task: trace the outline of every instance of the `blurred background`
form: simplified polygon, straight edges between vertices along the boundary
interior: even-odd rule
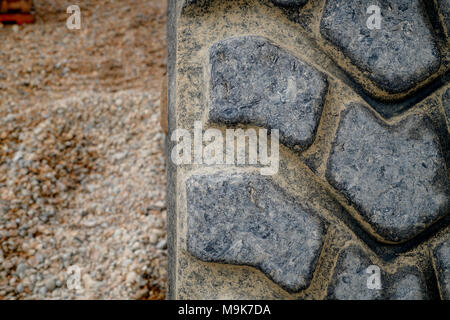
[[[88,1],[34,0],[31,13],[35,23],[18,25],[16,21],[0,23],[0,299],[165,299],[167,264],[165,189],[165,169],[163,153],[163,133],[159,125],[160,88],[165,68],[165,34],[166,2],[162,0],[94,0]],[[70,15],[66,9],[73,4],[80,7],[81,29],[67,29],[66,22]]]

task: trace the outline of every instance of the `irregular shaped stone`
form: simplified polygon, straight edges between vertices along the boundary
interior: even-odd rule
[[[229,124],[235,124],[239,123],[252,124],[270,129],[279,129],[281,142],[295,149],[302,150],[312,143],[318,124],[328,84],[324,75],[279,47],[272,44],[262,37],[245,36],[223,40],[213,45],[210,50],[211,76],[211,105],[209,115],[211,121]]]
[[[187,226],[187,249],[194,256],[205,261],[254,266],[258,268],[282,287],[290,291],[298,291],[305,288],[309,285],[325,237],[325,225],[313,211],[304,207],[285,194],[266,177],[255,174],[215,174],[194,176],[187,180],[187,207],[188,211]]]
[[[440,291],[443,299],[450,300],[450,237],[448,239],[435,248],[434,253],[434,260],[438,277]]]
[[[390,298],[392,300],[424,300],[428,299],[426,292],[426,287],[424,279],[420,277],[416,274],[409,274],[403,275],[400,273],[399,279],[393,285],[392,289],[390,289],[391,293]]]
[[[437,0],[437,3],[440,11],[442,15],[443,21],[445,24],[448,32],[450,33],[450,0]]]
[[[304,5],[309,0],[270,0],[275,4],[280,6],[289,7],[299,7]]]
[[[367,268],[373,264],[364,252],[360,249],[352,246],[342,252],[338,259],[331,284],[328,289],[328,299],[339,300],[371,300],[382,299],[383,295],[381,290],[369,289],[367,285],[367,281],[370,275],[366,272]]]
[[[401,93],[414,87],[439,69],[441,56],[419,0],[389,0],[372,3],[362,0],[327,0],[324,9],[320,29],[323,36],[341,49],[346,56],[363,71],[367,71],[367,76],[371,79],[380,87],[390,93]],[[382,19],[380,29],[369,30],[366,22],[373,13],[368,14],[367,9],[372,4],[378,4],[381,10]]]
[[[369,288],[368,281],[370,284],[372,274],[367,271],[370,266],[376,265],[364,251],[359,246],[351,245],[340,253],[328,291],[327,298],[335,300],[383,300],[387,299],[394,300],[419,300],[428,299],[427,290],[423,276],[417,269],[410,267],[404,267],[394,274],[389,274],[380,267],[380,289]]]
[[[393,126],[388,126],[365,107],[359,104],[351,104],[342,112],[340,121],[327,166],[326,176],[328,181],[351,201],[360,212],[362,216],[383,239],[393,242],[405,241],[415,236],[441,217],[449,213],[449,186],[444,159],[435,133],[432,128],[431,121],[423,114],[411,114]]]

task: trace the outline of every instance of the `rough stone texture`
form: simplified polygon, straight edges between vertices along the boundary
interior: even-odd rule
[[[351,300],[355,299],[360,300],[373,300],[382,298],[382,290],[371,290],[367,288],[367,280],[370,275],[366,273],[367,268],[372,264],[368,257],[359,249],[352,247],[344,251],[339,257],[331,285],[328,291],[328,299],[347,300]]]
[[[188,251],[201,260],[207,261],[256,266],[278,284],[289,291],[297,291],[309,285],[324,240],[325,226],[319,217],[312,211],[303,207],[285,194],[267,178],[254,174],[215,174],[190,177],[187,182],[188,233],[187,242]]]
[[[428,298],[426,292],[426,288],[424,279],[418,276],[418,274],[401,274],[398,280],[393,284],[392,289],[388,290],[391,292],[389,299],[394,300],[424,300]]]
[[[450,125],[450,88],[448,89],[447,89],[442,98],[442,102],[446,115],[447,121]]]
[[[436,268],[438,273],[438,277],[439,285],[441,293],[443,299],[450,300],[450,238],[449,238],[437,247],[434,252],[434,256]]]
[[[280,6],[289,7],[298,7],[302,6],[307,3],[308,0],[270,0],[275,4]]]
[[[389,93],[399,93],[409,90],[438,70],[440,63],[440,55],[423,10],[418,0],[377,1],[373,3],[368,3],[364,0],[327,0],[321,22],[321,34],[335,45],[339,47],[350,60],[361,69],[368,72],[368,77]],[[365,12],[370,4],[378,4],[381,9],[382,20],[380,29],[369,30],[366,23],[370,15]]]
[[[437,0],[437,2],[440,11],[448,32],[450,33],[450,0]]]
[[[408,268],[403,268],[394,274],[389,274],[380,267],[381,277],[381,289],[368,289],[367,282],[371,275],[366,272],[367,268],[374,264],[365,252],[359,247],[352,245],[342,251],[338,258],[337,264],[328,291],[327,299],[346,300],[379,300],[383,299],[400,300],[418,300],[427,299],[427,291],[423,277],[416,269]]]
[[[350,104],[342,113],[339,125],[328,162],[326,175],[329,182],[353,202],[364,218],[380,236],[389,241],[397,242],[408,240],[419,233],[435,221],[449,212],[449,187],[447,173],[437,137],[431,127],[431,123],[426,116],[418,114],[409,115],[394,126],[388,126],[361,104]]]
[[[296,58],[286,51],[270,43],[265,39],[260,37],[247,36],[236,38],[227,39],[213,45],[210,50],[211,76],[211,98],[210,119],[215,122],[222,122],[227,124],[248,123],[272,129],[280,129],[280,141],[295,149],[301,150],[310,145],[314,137],[322,110],[323,101],[328,87],[326,78],[319,72]]]
[[[443,154],[447,154],[445,124],[441,115],[440,97],[448,86],[443,56],[441,69],[422,83],[423,89],[393,94],[380,90],[376,83],[368,78],[369,73],[343,57],[342,51],[321,35],[318,27],[326,0],[309,1],[302,7],[284,7],[267,0],[244,0],[222,1],[197,0],[190,3],[170,0],[172,13],[169,25],[169,138],[176,128],[192,129],[196,120],[211,120],[210,109],[218,110],[222,119],[209,125],[223,130],[252,116],[248,121],[261,120],[262,125],[303,125],[309,121],[295,121],[290,114],[303,103],[273,103],[274,98],[285,99],[292,96],[292,81],[298,76],[285,70],[286,61],[302,61],[320,70],[329,83],[317,133],[309,149],[298,156],[281,147],[279,172],[274,178],[282,192],[266,191],[274,208],[271,213],[282,218],[259,219],[252,225],[256,231],[269,224],[273,231],[268,238],[255,241],[256,237],[245,222],[259,212],[251,202],[251,192],[229,191],[227,196],[214,193],[231,185],[223,186],[222,182],[235,180],[236,172],[246,176],[252,172],[257,173],[259,168],[186,165],[176,167],[169,161],[168,215],[171,297],[179,299],[322,299],[335,283],[331,283],[340,251],[350,243],[365,251],[369,264],[379,264],[382,269],[383,289],[379,298],[439,298],[428,250],[441,236],[450,216],[446,216],[430,227],[431,220],[416,224],[425,231],[409,241],[399,244],[383,243],[372,237],[363,218],[350,215],[342,206],[342,196],[335,197],[339,192],[330,192],[328,183],[323,183],[331,144],[334,139],[343,106],[351,101],[365,101],[382,116],[396,122],[397,116],[425,111],[437,128]],[[275,238],[286,225],[284,215],[277,212],[291,208],[313,208],[326,222],[327,234],[317,264],[313,264],[314,276],[305,290],[295,291],[281,287],[279,279],[291,284],[296,279],[298,262],[286,268],[286,257],[305,250],[286,250],[286,255],[280,258],[282,245]],[[429,76],[435,69],[420,67],[434,63],[423,58],[423,51],[430,42],[420,32],[412,31],[412,41],[404,49],[414,53],[414,61],[400,50],[398,55],[408,64],[405,74]],[[242,240],[241,251],[206,251],[208,240],[214,245],[229,245],[230,234],[247,236],[233,239]],[[211,79],[215,77],[211,56],[212,50],[222,45],[224,62],[215,63],[227,77],[218,78],[216,93]],[[428,185],[426,190],[418,184],[417,196],[436,200],[437,191]],[[287,192],[299,200],[301,207],[281,204]],[[438,26],[433,4],[420,0],[433,20],[433,26]],[[276,52],[273,65],[256,58],[262,56],[262,52]],[[297,91],[316,90],[316,83],[308,79]],[[272,262],[273,270],[291,270],[287,273],[280,271],[277,279],[263,268]],[[253,210],[232,211],[239,199]],[[193,181],[197,184],[187,188],[186,179],[194,175],[203,177]],[[395,214],[401,216],[405,211],[396,210],[404,204],[392,201]],[[418,149],[423,146],[423,127],[416,126],[419,130]],[[197,254],[191,254],[195,237],[200,237]],[[444,44],[448,42],[440,37],[448,34],[436,29],[436,38]],[[282,231],[282,240],[301,233]],[[278,111],[286,120],[270,123]],[[227,88],[234,96],[225,96],[224,83],[235,85]],[[222,96],[223,111],[212,98]],[[414,171],[422,180],[422,161]],[[340,288],[342,299],[354,289],[348,286],[348,292]],[[267,46],[256,47],[254,39],[261,39]],[[365,268],[360,281],[366,284],[368,275]],[[290,247],[303,247],[302,241],[295,240]],[[436,170],[436,177],[447,177],[446,172]],[[380,46],[380,50],[395,50],[393,46]],[[218,176],[219,169],[221,179],[203,178],[209,175]],[[308,223],[288,227],[305,229]],[[202,222],[202,216],[213,219],[210,223]],[[413,149],[408,158],[421,158],[415,154]],[[384,124],[380,126],[389,132],[393,129]],[[388,67],[404,66],[398,61]],[[377,138],[385,141],[392,136],[387,135]],[[434,144],[423,152],[435,151]],[[428,292],[422,286],[425,275]],[[430,161],[435,162],[436,155],[431,153]],[[229,230],[227,237],[223,237],[223,230]],[[267,184],[254,183],[265,189]],[[361,1],[362,6],[367,7],[368,1]],[[393,149],[398,150],[395,137]],[[360,135],[362,123],[355,135]],[[407,190],[414,194],[415,186]],[[269,73],[258,72],[260,67]],[[376,36],[380,31],[369,31]],[[224,112],[229,105],[231,112]],[[391,162],[395,155],[392,151]]]

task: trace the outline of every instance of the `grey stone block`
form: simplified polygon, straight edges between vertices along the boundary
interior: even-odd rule
[[[352,245],[340,252],[326,298],[336,300],[421,300],[428,299],[427,289],[423,275],[415,268],[409,267],[400,268],[395,274],[389,274],[379,266],[380,270],[381,289],[369,288],[368,283],[372,274],[366,271],[371,265],[376,265],[364,251],[359,247]]]
[[[449,238],[435,248],[434,252],[434,256],[436,269],[437,269],[439,285],[441,293],[443,299],[450,300],[450,238]]]
[[[424,279],[416,274],[409,274],[404,271],[396,276],[399,278],[397,280],[389,291],[391,292],[389,299],[392,300],[424,300],[428,299],[426,292],[426,287]]]
[[[449,208],[449,186],[446,167],[437,137],[428,118],[421,114],[411,114],[394,125],[390,126],[383,122],[364,106],[359,104],[351,104],[342,112],[340,122],[328,161],[326,176],[329,182],[349,199],[378,234],[388,241],[399,242],[412,238],[440,218],[448,214]]]
[[[242,37],[226,39],[213,45],[210,50],[211,76],[211,106],[209,114],[211,121],[229,124],[236,124],[241,123],[252,124],[270,129],[279,129],[281,142],[294,149],[302,150],[312,143],[318,124],[322,110],[322,106],[328,85],[325,76],[318,71],[277,46],[260,37],[246,36]]]
[[[327,0],[324,9],[320,27],[322,35],[342,50],[345,55],[351,59],[352,63],[359,67],[363,71],[367,71],[367,76],[371,79],[381,88],[390,93],[401,93],[414,87],[439,69],[441,57],[432,32],[419,0],[401,0],[391,1],[387,0],[370,2],[363,0]],[[366,24],[370,15],[366,11],[371,4],[378,5],[381,9],[382,20],[380,29],[370,30]]]
[[[367,280],[370,275],[366,273],[367,268],[373,264],[368,257],[359,249],[354,247],[350,247],[342,252],[338,259],[331,284],[328,291],[328,299],[345,300],[350,300],[354,299],[361,300],[374,300],[382,298],[382,290],[367,289]]]
[[[326,226],[315,212],[301,205],[285,194],[266,177],[254,174],[215,174],[194,176],[187,180],[187,199],[188,223],[187,248],[192,255],[204,261],[219,262],[257,267],[276,283],[289,291],[298,291],[307,287],[310,283],[315,266],[323,244]]]

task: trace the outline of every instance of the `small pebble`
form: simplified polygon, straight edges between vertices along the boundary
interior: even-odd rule
[[[16,287],[16,293],[20,294],[24,292],[24,288],[23,284],[19,283]]]
[[[54,278],[50,278],[45,281],[45,288],[49,291],[51,292],[52,291],[56,288],[56,282]]]

